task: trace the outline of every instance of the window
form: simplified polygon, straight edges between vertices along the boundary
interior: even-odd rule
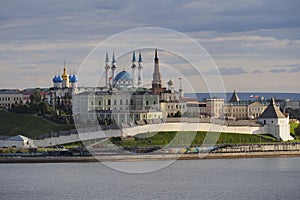
[[[120,99],[120,105],[122,105],[122,99]]]
[[[114,105],[117,105],[117,100],[115,99],[114,101]]]
[[[108,105],[111,105],[111,101],[112,100],[108,99]]]
[[[101,105],[101,101],[99,100],[98,104]]]
[[[126,105],[128,105],[128,99],[126,99]]]
[[[147,99],[146,101],[146,105],[149,105],[149,101]]]
[[[93,106],[93,101],[91,101],[91,105]]]

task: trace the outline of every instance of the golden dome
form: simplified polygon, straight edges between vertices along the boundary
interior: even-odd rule
[[[66,67],[64,67],[63,70],[62,79],[68,82],[69,80],[69,76],[66,71]]]

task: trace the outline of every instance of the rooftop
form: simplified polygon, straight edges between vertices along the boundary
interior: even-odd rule
[[[278,107],[276,106],[274,98],[273,97],[269,105],[268,106],[259,118],[286,118],[284,114],[280,111]]]

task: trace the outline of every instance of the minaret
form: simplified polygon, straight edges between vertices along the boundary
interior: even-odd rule
[[[162,87],[162,83],[160,71],[159,66],[159,59],[157,53],[157,47],[155,50],[154,66],[154,70],[152,84],[152,89],[154,93],[158,93],[159,91]]]
[[[115,54],[113,51],[112,63],[112,67],[111,68],[112,74],[111,78],[112,82],[112,86],[114,84],[115,72],[115,71],[117,67],[116,66]]]
[[[143,84],[143,70],[142,55],[140,51],[139,53],[138,68],[138,87],[141,87]]]
[[[179,91],[179,98],[182,98],[183,96],[183,92],[182,87],[181,78],[178,78],[180,82]]]
[[[105,64],[106,62],[105,67],[105,83],[106,87],[109,87],[109,77],[110,79],[109,74],[110,67],[109,63],[109,59],[108,52],[106,52],[106,55]]]
[[[135,87],[136,87],[137,84],[135,83],[137,82],[136,79],[136,67],[137,69],[136,62],[135,51],[133,51],[132,58],[132,67],[131,65],[132,73],[132,86]]]

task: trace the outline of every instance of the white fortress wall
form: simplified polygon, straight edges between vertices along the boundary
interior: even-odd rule
[[[264,126],[264,127],[240,126],[229,126],[213,124],[205,123],[191,123],[183,122],[181,123],[174,123],[154,124],[150,124],[146,125],[127,128],[123,128],[122,130],[100,130],[92,132],[80,133],[79,135],[75,134],[68,135],[64,135],[57,137],[46,138],[41,140],[34,140],[34,143],[38,146],[42,147],[62,144],[74,142],[83,140],[87,140],[101,138],[121,136],[125,137],[126,136],[132,136],[143,133],[153,132],[176,131],[202,131],[231,133],[252,134],[263,134],[268,133],[268,127]]]

